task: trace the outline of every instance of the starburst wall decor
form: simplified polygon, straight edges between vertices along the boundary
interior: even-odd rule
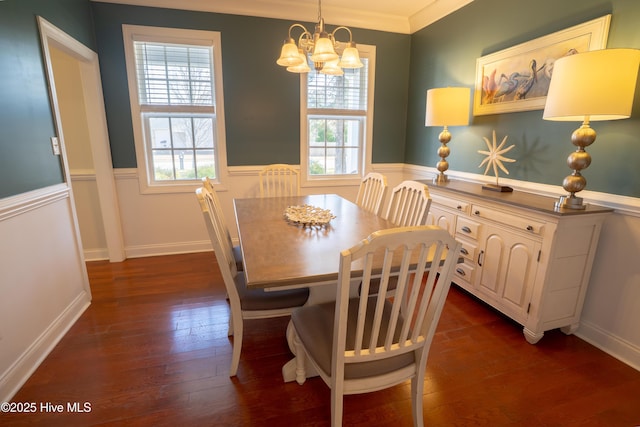
[[[511,150],[516,145],[512,145],[504,149],[508,136],[504,137],[499,145],[497,145],[495,129],[493,132],[493,140],[492,144],[487,137],[483,137],[488,149],[487,151],[483,150],[478,150],[478,153],[486,155],[486,157],[479,166],[480,168],[486,164],[484,175],[486,175],[492,167],[496,180],[496,184],[485,184],[482,188],[494,191],[505,192],[512,192],[514,188],[499,185],[499,169],[508,175],[509,173],[503,163],[504,162],[514,163],[516,160],[504,157],[504,154]]]

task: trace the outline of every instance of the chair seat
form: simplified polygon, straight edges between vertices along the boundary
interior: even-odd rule
[[[243,262],[241,248],[240,246],[233,246],[232,250],[233,252],[234,259],[236,263],[236,268],[239,272],[243,271]]]
[[[335,302],[330,302],[322,304],[301,307],[294,310],[291,317],[296,331],[309,355],[327,375],[331,374]],[[415,363],[415,352],[408,352],[387,359],[351,364],[345,364],[345,379],[354,379],[375,376],[395,371]],[[357,307],[359,299],[350,299],[347,327],[347,350],[353,350],[354,346],[357,317]],[[372,319],[376,300],[372,303],[368,304],[367,319]],[[392,305],[387,301],[384,307],[384,318],[388,320]],[[398,334],[402,326],[402,322],[398,323],[395,334]],[[370,330],[365,330],[365,342],[370,336]],[[383,320],[382,328],[389,324]],[[370,328],[370,322],[367,322],[367,328]]]
[[[387,289],[387,295],[392,295],[395,291],[397,287],[398,281],[398,276],[390,276],[388,280]],[[379,278],[372,278],[369,285],[369,295],[374,295],[379,292],[380,284],[381,283]],[[362,284],[361,282],[359,289],[359,293],[361,292]]]
[[[244,274],[237,274],[234,280],[240,299],[240,303],[242,311],[258,311],[284,309],[304,305],[308,299],[309,295],[309,289],[307,288],[276,291],[266,291],[262,289],[247,289]]]

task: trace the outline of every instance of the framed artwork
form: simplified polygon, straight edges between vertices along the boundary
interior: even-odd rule
[[[543,109],[544,107],[555,60],[561,57],[581,52],[605,48],[610,24],[611,15],[604,16],[503,50],[477,59],[473,115],[483,115]]]

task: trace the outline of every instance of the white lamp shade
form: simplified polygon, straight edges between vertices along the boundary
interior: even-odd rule
[[[310,59],[314,62],[325,62],[333,60],[337,60],[339,57],[335,51],[333,46],[333,42],[327,37],[320,37],[315,40],[313,52]]]
[[[278,65],[287,67],[299,65],[304,61],[300,57],[299,53],[298,48],[293,40],[289,38],[289,40],[285,42],[281,50],[281,54],[276,62]]]
[[[561,58],[555,61],[543,116],[544,120],[567,121],[582,121],[586,119],[593,121],[622,119],[630,117],[633,103],[640,60],[640,49],[605,49],[576,54]]]
[[[344,74],[344,71],[338,65],[338,60],[336,59],[324,63],[323,67],[320,71],[320,73],[330,75],[335,75],[340,76]]]
[[[310,71],[310,67],[309,67],[306,55],[301,48],[300,50],[299,48],[299,55],[302,59],[302,63],[298,65],[292,66],[287,67],[286,70],[290,72],[297,73],[305,73]]]
[[[341,59],[338,65],[343,68],[359,68],[363,67],[363,63],[360,60],[358,51],[355,46],[350,46],[345,48],[342,55]]]
[[[470,89],[463,87],[449,87],[445,88],[437,88],[428,90],[426,100],[426,111],[425,126],[447,126],[468,125],[469,119]]]

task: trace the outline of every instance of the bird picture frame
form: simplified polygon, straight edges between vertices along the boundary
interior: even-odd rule
[[[599,18],[478,58],[476,62],[476,76],[473,112],[473,116],[535,110],[544,108],[554,63],[558,58],[580,52],[606,48],[611,16],[608,14]]]

